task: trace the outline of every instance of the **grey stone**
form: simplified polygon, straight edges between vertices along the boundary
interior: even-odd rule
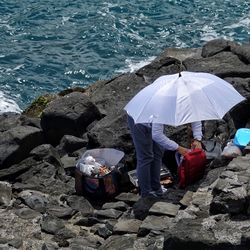
[[[139,200],[140,196],[136,194],[130,193],[120,193],[119,195],[115,197],[116,200],[123,201],[127,203],[134,203]]]
[[[48,144],[42,144],[35,148],[30,152],[30,155],[35,157],[35,159],[40,160],[42,160],[52,164],[58,167],[58,168],[62,168],[62,164],[60,158],[60,157],[57,151],[52,145]]]
[[[122,250],[129,249],[133,249],[134,243],[136,239],[136,235],[132,234],[127,234],[129,235],[120,235],[122,236],[117,235],[113,235],[108,238],[98,249],[103,250],[111,250],[118,249]]]
[[[87,139],[80,138],[72,135],[64,135],[60,141],[60,143],[57,147],[58,152],[59,150],[60,155],[63,155],[71,153],[77,150],[87,146],[88,141],[87,140]]]
[[[41,230],[47,233],[54,234],[55,234],[61,229],[65,227],[65,226],[62,220],[59,220],[58,218],[51,216],[45,216],[47,215],[43,216],[41,222],[40,227],[41,225]]]
[[[88,235],[87,237],[82,237],[78,236],[75,238],[69,240],[69,248],[73,250],[93,250],[99,248],[104,241],[101,237],[93,236]]]
[[[193,192],[191,191],[187,191],[183,197],[180,201],[180,204],[184,206],[189,206],[192,200]]]
[[[33,219],[39,216],[41,216],[41,214],[40,213],[29,208],[21,208],[16,210],[15,209],[15,214],[21,218],[27,220]]]
[[[9,205],[11,201],[12,197],[12,187],[10,183],[6,182],[0,182],[0,206],[4,206],[5,207]]]
[[[55,216],[59,218],[68,218],[72,216],[75,212],[72,208],[68,207],[55,206],[51,206],[46,209],[47,213],[53,216]]]
[[[41,130],[37,128],[29,126],[17,126],[6,131],[0,133],[0,169],[7,168],[12,165],[20,162],[28,156],[30,151],[37,146],[43,143],[44,139]]]
[[[129,206],[124,202],[123,201],[119,201],[117,202],[113,202],[105,203],[102,207],[102,209],[111,209],[111,208],[122,211],[126,211],[127,210]]]
[[[157,202],[150,208],[149,213],[152,214],[165,215],[172,216],[176,216],[178,211],[180,207],[179,205],[171,204],[172,203],[161,202]]]
[[[67,228],[61,228],[63,229],[59,229],[56,233],[56,237],[61,238],[59,239],[64,239],[64,240],[76,237],[77,236],[76,233],[73,232]]]
[[[120,217],[122,213],[123,212],[113,209],[106,209],[104,210],[95,210],[94,214],[98,217],[107,218],[112,218],[116,219]]]
[[[151,232],[145,237],[137,238],[137,239],[134,243],[134,249],[145,249],[160,250],[164,249],[164,237],[161,232],[157,231],[153,231],[155,232]]]
[[[24,191],[19,194],[19,195],[27,206],[28,206],[32,209],[42,213],[45,212],[47,203],[48,203],[48,200],[44,194],[34,191]]]
[[[87,217],[84,217],[79,220],[75,222],[75,225],[84,226],[89,227],[94,225],[98,223],[101,223],[101,220],[95,217],[91,216]]]
[[[54,245],[56,244],[48,243],[44,243],[42,246],[42,250],[55,250],[58,248]]]
[[[12,240],[8,242],[8,245],[14,247],[18,249],[23,245],[23,240],[19,238],[14,238],[16,239],[12,239]]]
[[[81,212],[82,216],[92,215],[94,210],[93,206],[90,204],[88,200],[81,196],[72,195],[72,196],[67,197],[67,199],[66,199],[69,206],[73,209]]]
[[[142,222],[139,220],[133,219],[130,219],[126,220],[119,220],[114,226],[113,232],[114,231],[116,233],[133,233],[137,234],[140,226]]]
[[[112,231],[108,228],[106,224],[101,224],[98,226],[97,233],[98,235],[105,239],[112,235]]]
[[[67,155],[64,155],[61,159],[62,164],[65,170],[75,168],[76,166],[77,158],[75,157],[71,157]]]
[[[74,92],[57,99],[56,99],[48,105],[42,114],[41,119],[41,126],[44,132],[49,143],[53,145],[58,144],[61,139],[64,135],[71,135],[80,137],[86,131],[86,127],[95,120],[100,120],[101,116],[100,112],[94,103],[92,103],[87,95],[79,92]]]
[[[202,54],[201,52],[202,57],[210,57],[223,51],[229,51],[230,49],[230,45],[233,43],[223,39],[216,39],[211,41],[210,41],[205,44],[202,49]]]

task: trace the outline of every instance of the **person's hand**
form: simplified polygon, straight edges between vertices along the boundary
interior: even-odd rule
[[[198,149],[196,148],[201,149],[202,149],[202,145],[201,141],[196,140],[194,139],[191,145],[192,150],[193,149]]]
[[[190,151],[190,150],[184,147],[180,146],[179,146],[177,150],[177,152],[183,156]]]

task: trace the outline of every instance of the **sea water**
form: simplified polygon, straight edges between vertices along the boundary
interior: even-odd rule
[[[64,89],[78,86],[83,87],[102,79],[109,79],[116,75],[126,72],[131,72],[143,66],[151,61],[167,47],[200,47],[211,39],[222,38],[241,43],[250,43],[250,1],[242,0],[205,0],[153,0],[149,1],[143,0],[139,1],[133,0],[103,0],[68,1],[42,0],[38,1],[32,0],[21,1],[13,0],[0,0],[0,113],[9,111],[20,112],[24,109],[38,96],[47,93],[55,93]]]

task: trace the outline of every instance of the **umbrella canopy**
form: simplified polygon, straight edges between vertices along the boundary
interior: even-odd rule
[[[176,126],[197,121],[221,119],[234,106],[245,99],[245,98],[238,93],[231,84],[216,76],[208,73],[201,73],[184,71],[179,74],[165,75],[158,78],[154,82],[143,89],[136,95],[131,100],[124,108],[130,116],[134,119],[135,123],[158,123]]]

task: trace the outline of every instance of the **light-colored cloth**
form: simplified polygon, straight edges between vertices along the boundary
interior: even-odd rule
[[[164,149],[169,150],[176,151],[179,146],[176,142],[168,138],[164,133],[164,125],[162,124],[153,123],[152,126],[152,139],[164,148]],[[202,136],[202,126],[201,122],[195,122],[191,124],[191,126],[192,130],[194,139],[201,140]]]

